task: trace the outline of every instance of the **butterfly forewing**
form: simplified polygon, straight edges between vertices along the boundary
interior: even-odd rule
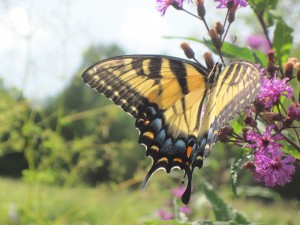
[[[82,77],[84,82],[110,99],[124,110],[136,118],[136,126],[140,132],[139,142],[145,145],[147,149],[146,154],[153,158],[153,164],[145,180],[145,184],[153,172],[160,168],[164,168],[168,172],[174,167],[178,167],[185,170],[189,174],[189,179],[191,179],[191,161],[190,157],[192,150],[196,148],[196,136],[199,130],[202,107],[207,91],[207,70],[198,64],[185,60],[173,57],[149,55],[134,55],[132,56],[124,56],[111,58],[97,63],[85,71]],[[198,168],[203,165],[199,161]]]

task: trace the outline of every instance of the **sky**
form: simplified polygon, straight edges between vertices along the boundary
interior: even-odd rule
[[[82,59],[82,52],[92,44],[106,44],[117,43],[129,54],[165,54],[185,58],[183,53],[179,46],[182,40],[178,39],[166,39],[161,36],[194,36],[200,38],[207,37],[207,33],[202,22],[181,11],[169,8],[165,16],[161,16],[157,10],[155,0],[113,0],[109,1],[103,0],[2,0],[0,4],[1,15],[0,20],[0,58],[1,62],[0,75],[5,85],[19,88],[25,96],[33,100],[42,100],[62,90],[70,79],[77,71]],[[207,11],[207,19],[211,28],[216,21],[224,18],[226,10],[215,10],[216,4],[212,1],[207,1],[207,6],[212,12]],[[208,51],[207,47],[191,42],[190,43],[200,60],[204,51]],[[251,34],[251,30],[245,30],[240,34],[241,38]],[[241,16],[248,13],[250,9],[242,8],[239,12]],[[195,4],[190,4],[185,7],[191,11],[195,12]],[[236,26],[232,31],[239,31]]]

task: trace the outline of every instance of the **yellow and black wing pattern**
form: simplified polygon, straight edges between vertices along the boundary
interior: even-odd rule
[[[255,65],[246,61],[237,61],[229,64],[224,69],[217,77],[212,73],[209,74],[209,80],[212,80],[210,89],[209,98],[203,118],[203,123],[201,124],[201,128],[198,134],[197,138],[202,146],[204,153],[204,157],[208,156],[211,147],[215,142],[217,138],[219,130],[234,117],[234,116],[248,105],[253,102],[260,90],[261,83],[260,78],[260,74]]]
[[[255,98],[260,82],[258,70],[252,64],[241,61],[232,63],[221,72],[221,67],[218,63],[210,72],[198,63],[173,57],[156,55],[130,55],[110,58],[99,62],[90,67],[83,73],[82,78],[85,83],[111,100],[125,111],[136,118],[136,127],[140,132],[139,143],[146,145],[146,155],[152,157],[153,163],[142,186],[145,186],[149,178],[156,170],[163,168],[169,173],[175,166],[183,170],[188,179],[187,188],[182,197],[182,201],[187,204],[190,198],[192,174],[195,167],[201,168],[203,164],[203,159],[216,139],[218,130],[239,111]],[[203,112],[205,101],[207,100],[205,113]]]

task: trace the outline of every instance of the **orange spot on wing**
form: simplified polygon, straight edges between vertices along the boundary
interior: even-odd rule
[[[163,162],[168,163],[168,159],[165,157],[162,158],[157,161],[157,164]]]
[[[152,150],[156,152],[160,151],[159,150],[159,147],[158,146],[153,145],[151,146],[151,150]]]
[[[192,146],[188,146],[187,149],[187,153],[186,151],[187,158],[189,158],[192,152],[192,148],[193,150]]]
[[[144,125],[147,125],[151,122],[149,120],[145,120],[144,123]]]
[[[154,139],[154,133],[148,131],[148,132],[143,133],[143,136],[145,136],[149,138],[150,139]]]
[[[178,158],[174,158],[173,161],[176,162],[182,163],[183,162],[182,159]]]

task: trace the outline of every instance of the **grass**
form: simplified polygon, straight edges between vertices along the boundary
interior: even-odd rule
[[[89,188],[84,187],[72,188],[68,188],[52,186],[34,185],[30,185],[19,181],[0,178],[0,224],[60,224],[120,224],[120,220],[124,224],[140,224],[148,217],[152,217],[160,203],[161,198],[156,197],[154,193],[151,197],[147,191],[135,191],[133,195],[129,190],[112,190],[107,187]],[[16,214],[16,220],[20,223],[13,223],[12,214]]]
[[[166,180],[166,176],[162,173],[149,184],[147,189],[142,191],[138,190],[111,188],[103,185],[95,188],[79,187],[73,188],[39,185],[35,184],[31,185],[18,180],[13,180],[5,178],[0,178],[0,225],[34,224],[39,225],[94,225],[102,224],[106,225],[123,224],[142,224],[147,221],[157,218],[156,213],[159,208],[164,207],[171,197],[169,188],[162,189],[160,184]],[[278,225],[284,224],[295,225],[300,221],[299,207],[294,201],[289,202],[278,200],[272,203],[266,204],[261,201],[252,199],[240,199],[234,200],[229,197],[228,190],[226,190],[220,194],[230,205],[242,212],[252,221],[259,223]],[[199,201],[194,201],[195,204],[193,220],[204,218],[213,218],[213,214],[209,207],[199,204]],[[195,193],[192,197],[196,199],[199,195]]]

